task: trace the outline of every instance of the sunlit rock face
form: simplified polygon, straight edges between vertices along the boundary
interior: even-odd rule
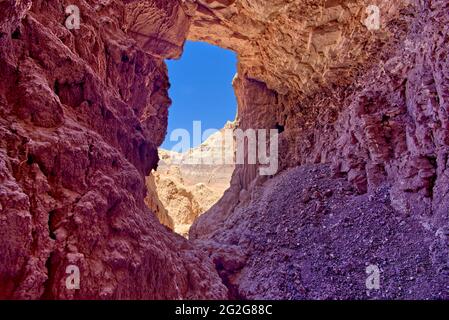
[[[367,6],[375,4],[379,6],[384,27],[406,2],[404,1],[382,1],[312,0],[308,1],[298,0],[289,1],[281,0],[245,0],[223,1],[199,1],[197,3],[197,11],[189,32],[189,39],[206,41],[236,51],[239,56],[241,75],[266,83],[269,88],[280,94],[294,93],[299,94],[307,94],[315,90],[321,90],[322,84],[339,83],[357,72],[357,65],[364,62],[372,53],[374,43],[379,39],[388,36],[388,30],[384,29],[377,34],[368,32],[364,22],[368,15]]]

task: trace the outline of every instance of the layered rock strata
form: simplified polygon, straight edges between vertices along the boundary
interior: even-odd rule
[[[235,124],[228,122],[223,129],[213,134],[200,145],[183,153],[159,149],[160,160],[157,168],[147,180],[147,184],[152,192],[146,197],[150,198],[154,194],[160,202],[155,209],[156,214],[161,222],[170,227],[177,233],[187,237],[192,223],[202,214],[208,210],[222,197],[225,190],[229,188],[229,183],[235,167],[233,163],[234,153],[234,141],[226,142],[226,129],[232,134]],[[227,163],[227,159],[233,160]]]

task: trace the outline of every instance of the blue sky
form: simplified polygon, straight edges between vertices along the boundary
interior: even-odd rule
[[[237,64],[237,58],[234,52],[204,43],[188,41],[185,46],[184,53],[180,60],[167,60],[171,87],[169,93],[173,103],[169,110],[168,132],[162,148],[169,149],[178,143],[170,140],[170,134],[174,129],[181,128],[188,130],[192,136],[193,121],[201,121],[202,131],[212,128],[221,129],[228,120],[233,121],[236,114],[237,104],[232,85],[232,80],[236,72]]]

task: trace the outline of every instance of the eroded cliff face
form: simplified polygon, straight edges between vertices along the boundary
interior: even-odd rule
[[[209,41],[236,50],[239,55],[239,72],[234,82],[238,103],[239,124],[241,129],[258,128],[269,129],[282,128],[279,139],[279,151],[280,171],[286,168],[309,163],[335,163],[336,171],[343,171],[351,181],[360,186],[359,182],[366,172],[357,168],[351,172],[337,166],[343,151],[337,143],[337,139],[343,139],[345,132],[337,132],[337,122],[342,122],[341,113],[347,109],[353,98],[366,84],[366,73],[389,56],[394,46],[402,47],[409,26],[414,20],[413,14],[417,9],[412,2],[406,1],[389,2],[385,1],[370,2],[366,1],[294,1],[286,3],[281,1],[274,6],[262,5],[265,1],[233,1],[230,5],[205,10],[206,3],[198,4],[199,13],[194,20],[188,37]],[[248,192],[257,181],[266,179],[257,175],[257,165],[238,165],[230,189],[218,205],[220,209],[200,219],[194,232],[198,234],[207,234],[219,227],[240,200],[248,197]],[[365,24],[369,12],[368,7],[374,4],[380,11],[381,27],[377,30],[369,30]],[[230,36],[217,37],[214,32]],[[365,192],[367,188],[366,182],[360,191]],[[345,129],[350,130],[353,124],[348,124]],[[346,159],[345,164],[349,163],[352,159]]]
[[[364,265],[377,261],[390,288],[375,295],[384,298],[447,298],[449,229],[447,168],[448,154],[448,35],[448,3],[444,1],[375,1],[371,3],[360,1],[328,1],[323,4],[312,1],[279,2],[279,6],[262,6],[262,1],[236,1],[226,4],[200,5],[189,36],[219,44],[237,50],[240,59],[239,74],[234,84],[239,103],[239,118],[242,128],[281,128],[279,156],[282,170],[315,163],[316,168],[291,170],[271,179],[257,175],[257,166],[237,166],[229,189],[221,200],[192,226],[190,237],[210,248],[227,245],[227,250],[209,249],[222,277],[235,296],[247,298],[341,298],[366,297],[362,286]],[[298,179],[299,172],[307,176],[320,169],[318,163],[329,163],[335,180],[325,190],[319,190],[325,182],[317,175],[315,184]],[[379,6],[382,19],[380,31],[368,31],[360,22],[369,3]],[[352,194],[350,208],[333,205],[332,195],[342,187],[337,182],[341,177],[350,183],[345,192]],[[412,249],[400,258],[392,253],[403,246],[398,243],[407,243]],[[390,231],[392,215],[399,218],[402,231]],[[380,244],[379,233],[401,233],[400,240],[387,235]],[[350,227],[336,230],[341,223],[336,216],[347,220]],[[399,275],[412,274],[407,285]],[[385,227],[377,233],[371,233],[366,226],[375,231],[379,224]],[[421,271],[421,264],[434,271],[427,274]],[[303,200],[300,194],[316,194]],[[332,242],[347,248],[341,252]],[[363,203],[372,201],[370,211]],[[310,9],[298,10],[306,4]],[[358,216],[351,211],[358,208]]]
[[[150,26],[159,30],[141,46],[126,32],[128,23],[137,24],[135,3],[116,1],[8,1],[0,2],[0,67],[2,78],[0,85],[0,289],[0,298],[62,299],[71,298],[155,299],[224,298],[228,294],[209,259],[183,239],[162,226],[145,205],[145,177],[158,162],[157,149],[164,137],[167,123],[167,109],[169,105],[167,71],[162,58],[179,56],[185,36],[182,28],[171,28],[177,24],[182,25],[182,11],[177,2],[171,1],[148,2],[144,9],[153,13]],[[78,5],[81,15],[80,30],[68,30],[64,25],[67,5]],[[80,290],[69,290],[66,286],[66,268],[72,264],[80,269]]]
[[[236,51],[239,55],[240,75],[266,83],[269,88],[282,95],[289,94],[308,94],[313,91],[322,90],[322,85],[341,83],[344,78],[351,79],[360,63],[364,63],[373,51],[372,45],[389,33],[384,29],[376,34],[370,33],[363,24],[369,5],[378,5],[382,15],[382,20],[385,24],[398,14],[398,10],[408,1],[366,1],[326,0],[294,1],[276,0],[272,1],[260,0],[244,0],[216,1],[198,0],[197,11],[189,32],[189,39],[206,41]]]
[[[439,206],[446,189],[447,135],[447,38],[447,5],[444,1],[422,2],[417,1],[373,2],[380,8],[381,26],[378,31],[370,31],[362,24],[369,3],[361,1],[328,1],[322,6],[317,2],[292,1],[287,4],[281,1],[272,6],[262,6],[263,1],[231,1],[233,4],[216,2],[209,6],[203,1],[198,7],[200,13],[194,20],[189,37],[213,42],[236,50],[240,54],[239,74],[234,84],[239,103],[239,121],[242,128],[275,128],[281,125],[280,145],[281,169],[307,163],[332,163],[335,174],[344,174],[361,194],[385,182],[392,184],[392,197],[395,207],[402,212],[427,212],[442,222]],[[256,170],[247,165],[236,172],[240,175],[240,184],[245,189],[256,176]],[[319,66],[309,77],[305,71],[313,65]],[[296,87],[293,83],[299,77],[307,84]],[[310,47],[301,47],[302,39],[309,39]],[[279,41],[280,34],[295,41]],[[242,22],[246,27],[238,27],[236,22]],[[340,35],[330,41],[334,32]],[[213,36],[221,32],[224,37]],[[296,19],[286,23],[287,18]],[[289,64],[288,71],[282,68]],[[264,48],[258,51],[254,47]]]
[[[0,2],[0,68],[4,80],[0,84],[0,243],[0,298],[222,298],[228,296],[246,298],[366,298],[365,265],[376,264],[384,274],[382,291],[374,292],[374,298],[446,298],[449,265],[448,100],[448,1],[281,0],[115,1],[5,1]],[[207,41],[238,52],[240,70],[234,82],[238,103],[239,128],[280,129],[280,172],[274,177],[258,177],[257,165],[238,165],[224,197],[192,226],[190,243],[163,227],[145,205],[145,178],[158,162],[157,149],[165,134],[169,101],[167,72],[162,59],[179,57],[185,38]],[[82,16],[81,30],[68,30],[64,26],[66,5],[79,5]],[[381,15],[381,29],[369,31],[363,23],[368,5],[377,5]],[[65,287],[67,265],[80,266],[81,290],[71,291]],[[158,205],[155,197],[149,206]]]
[[[147,201],[162,223],[168,226],[178,234],[188,237],[190,227],[199,216],[208,210],[222,197],[224,192],[229,188],[230,182],[235,166],[234,164],[226,162],[226,157],[232,158],[234,154],[234,141],[226,142],[226,130],[232,131],[235,127],[235,123],[228,122],[223,129],[213,134],[201,144],[183,153],[161,149],[158,150],[160,159],[157,169],[147,179],[147,185],[151,191],[147,196]],[[151,200],[156,197],[156,201]]]

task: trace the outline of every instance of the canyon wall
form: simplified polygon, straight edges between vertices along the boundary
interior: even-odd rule
[[[163,142],[167,123],[167,110],[170,103],[167,92],[169,86],[164,58],[180,56],[188,24],[184,12],[176,1],[149,1],[142,7],[134,1],[23,1],[7,0],[0,2],[0,69],[2,76],[0,93],[0,298],[15,299],[131,299],[153,299],[226,298],[227,292],[208,257],[192,247],[186,240],[162,226],[145,204],[145,177],[158,163],[157,147]],[[139,9],[150,13],[147,32],[154,31],[152,35],[137,35],[127,32],[128,24],[139,25]],[[66,7],[77,4],[81,14],[80,30],[65,28]],[[65,271],[74,266],[80,270],[80,290],[66,287],[66,280],[71,274]]]
[[[177,233],[187,237],[192,223],[202,214],[211,208],[223,195],[224,191],[228,189],[235,166],[232,162],[226,164],[226,157],[233,158],[234,154],[234,145],[233,140],[226,142],[226,130],[230,130],[232,138],[232,131],[235,127],[234,123],[228,122],[224,128],[211,135],[201,144],[184,152],[171,151],[160,148],[159,153],[160,160],[157,169],[147,179],[147,184],[151,192],[147,196],[147,202],[152,203],[151,199],[156,198],[159,202],[154,210],[160,221],[171,228]]]
[[[238,111],[241,128],[283,128],[280,137],[280,155],[281,169],[308,163],[332,163],[334,175],[345,175],[361,195],[385,182],[391,184],[393,205],[400,211],[433,217],[431,222],[441,227],[448,221],[443,198],[447,192],[446,169],[448,143],[447,92],[447,3],[443,1],[373,1],[326,1],[322,7],[319,1],[296,1],[286,4],[280,0],[271,6],[262,6],[263,1],[231,1],[232,5],[214,1],[212,6],[201,0],[188,37],[214,43],[237,51],[239,55],[239,74],[234,84],[239,103]],[[363,24],[369,4],[378,5],[382,22],[379,30],[369,30]],[[257,170],[247,165],[237,170],[239,185],[245,189],[256,177]],[[304,82],[300,85],[295,82],[298,78]]]
[[[264,5],[264,1],[233,1],[228,5],[209,5],[200,1],[189,35],[190,39],[206,41],[232,49],[238,53],[239,61],[238,75],[234,82],[238,103],[238,122],[243,130],[251,128],[272,129],[281,128],[279,139],[279,170],[308,163],[318,163],[337,162],[341,151],[337,145],[337,121],[342,121],[341,113],[346,109],[354,94],[361,90],[365,84],[363,77],[387,56],[394,46],[401,47],[409,26],[414,19],[410,16],[416,8],[408,1],[324,1],[297,1],[289,2],[279,1],[274,5]],[[210,233],[220,225],[232,211],[241,198],[245,198],[252,187],[266,178],[257,175],[257,165],[240,165],[235,172],[231,187],[213,214],[204,216],[197,224],[195,233]],[[379,30],[370,30],[364,24],[370,12],[366,9],[373,4],[379,8],[381,25]],[[363,171],[357,177],[355,170],[348,175],[354,184]]]
[[[262,1],[201,2],[188,37],[214,43],[237,51],[239,55],[239,74],[234,84],[239,103],[239,122],[243,128],[280,128],[279,154],[281,175],[270,177],[259,176],[257,165],[237,165],[230,188],[215,206],[194,223],[189,236],[208,248],[222,277],[234,296],[242,298],[368,298],[363,285],[365,267],[375,261],[381,268],[388,289],[374,293],[377,298],[447,298],[449,270],[449,185],[447,180],[449,84],[448,38],[449,4],[445,1],[308,1],[278,2],[264,6]],[[381,15],[380,30],[369,30],[363,24],[370,4],[378,5]],[[348,208],[333,204],[337,193],[340,200],[350,193]],[[411,245],[411,250],[398,257],[392,252]],[[322,180],[326,175],[335,177],[329,183]],[[342,253],[335,242],[346,248]],[[301,176],[311,177],[304,182]],[[350,184],[342,186],[344,179]]]
[[[448,95],[448,4],[445,0],[366,1],[362,0],[239,0],[41,1],[0,1],[0,69],[4,80],[0,84],[0,298],[180,298],[379,298],[447,298],[449,270]],[[258,176],[258,165],[238,165],[223,198],[192,225],[189,242],[160,224],[145,204],[145,178],[158,164],[157,148],[165,136],[169,103],[167,71],[163,59],[180,57],[185,39],[205,41],[236,51],[239,58],[238,75],[234,82],[238,103],[239,128],[279,129],[280,170],[276,176]],[[382,273],[382,291],[365,292],[365,266],[375,264]],[[80,30],[68,30],[64,25],[67,5],[76,4],[82,13]],[[76,265],[81,271],[81,290],[66,290],[66,267]],[[363,22],[369,17],[369,5],[378,6],[382,21],[379,30],[369,30]],[[147,204],[155,211],[160,201],[154,197]]]

